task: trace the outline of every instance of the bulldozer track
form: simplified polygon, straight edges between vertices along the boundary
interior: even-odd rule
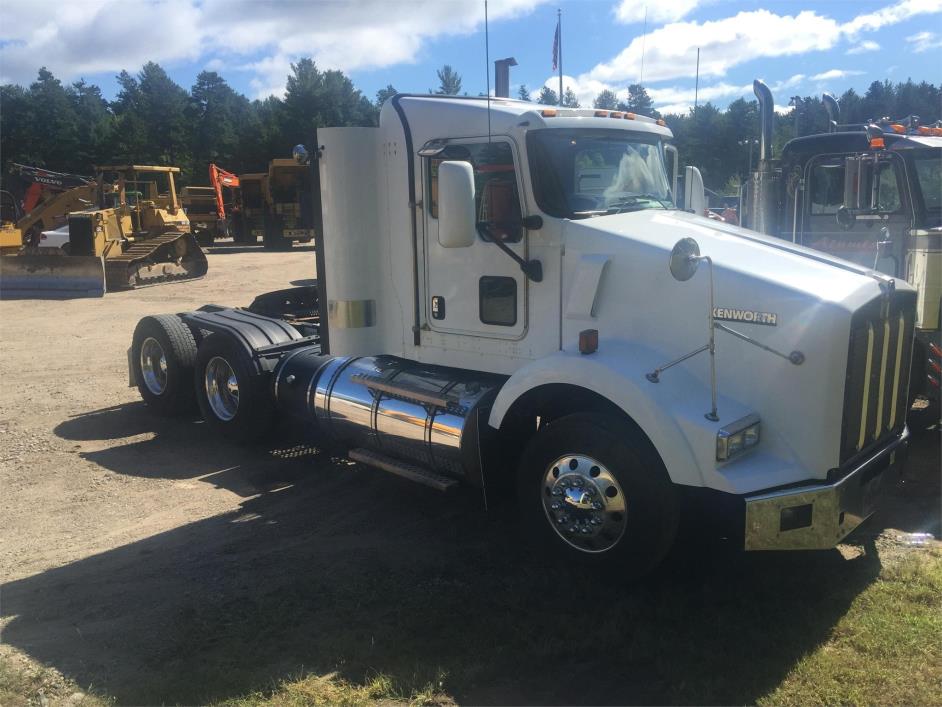
[[[107,257],[105,261],[106,282],[109,290],[135,289],[160,284],[199,278],[205,274],[207,269],[206,258],[192,233],[172,232],[134,242],[120,254]],[[182,257],[176,257],[173,246],[181,239],[188,239],[187,248]]]

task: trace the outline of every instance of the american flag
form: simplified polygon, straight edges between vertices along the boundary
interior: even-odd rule
[[[552,67],[554,71],[558,69],[559,50],[560,28],[559,20],[556,29],[554,36],[553,49],[552,48],[553,65]]]

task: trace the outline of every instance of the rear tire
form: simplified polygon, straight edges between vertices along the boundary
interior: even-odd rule
[[[622,576],[638,577],[647,573],[663,559],[672,545],[678,525],[678,505],[677,494],[660,459],[638,432],[616,417],[592,413],[576,413],[555,420],[538,431],[526,446],[519,464],[517,492],[525,530],[540,548],[564,564],[579,563],[613,571]]]
[[[203,341],[198,350],[193,381],[197,401],[204,420],[208,425],[221,434],[236,441],[253,442],[265,436],[271,427],[274,407],[269,387],[270,375],[256,373],[254,365],[242,345],[226,334],[217,333],[209,336]]]
[[[138,324],[133,334],[131,352],[131,364],[139,392],[147,405],[161,415],[174,416],[194,411],[196,407],[192,384],[193,370],[197,355],[197,341],[193,332],[178,315],[169,314],[144,317]]]

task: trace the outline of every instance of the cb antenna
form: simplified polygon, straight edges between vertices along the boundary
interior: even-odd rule
[[[489,37],[488,18],[488,1],[484,0],[485,28],[485,45],[486,63],[485,68],[487,92],[487,113],[488,135],[488,143],[491,143],[491,108],[490,85]]]

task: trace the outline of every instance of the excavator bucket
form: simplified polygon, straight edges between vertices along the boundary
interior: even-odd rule
[[[102,257],[90,256],[49,255],[30,255],[17,254],[0,256],[0,296],[4,299],[63,299],[85,297],[101,297],[106,292],[104,263]]]

